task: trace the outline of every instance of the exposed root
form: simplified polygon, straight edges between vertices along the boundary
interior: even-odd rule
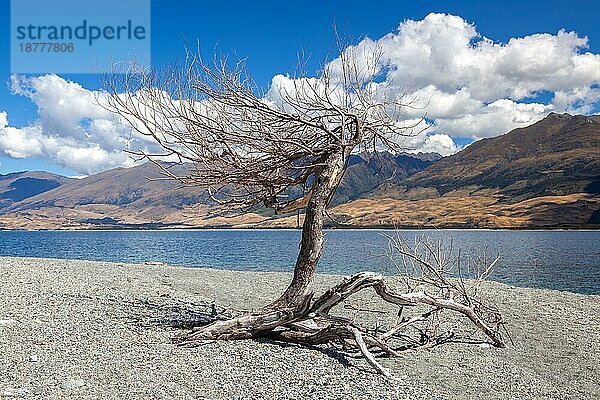
[[[428,291],[425,287],[417,291],[401,292],[393,289],[386,284],[382,275],[377,273],[363,272],[347,278],[315,299],[306,295],[301,302],[293,307],[276,310],[263,310],[226,320],[217,320],[207,325],[198,327],[175,338],[178,345],[194,347],[211,340],[227,340],[246,339],[263,337],[281,341],[306,345],[316,345],[325,344],[336,345],[348,351],[360,352],[374,369],[387,377],[391,376],[390,372],[376,360],[373,351],[380,352],[388,356],[398,356],[407,351],[429,348],[449,340],[453,336],[452,332],[437,332],[435,321],[441,311],[446,310],[452,311],[467,318],[483,333],[487,336],[495,347],[504,347],[505,344],[500,333],[502,319],[499,313],[490,307],[482,308],[468,296],[440,296],[440,291]],[[373,328],[361,325],[352,319],[332,314],[332,309],[347,300],[350,296],[367,289],[373,289],[377,296],[386,303],[398,306],[398,316],[393,324],[383,331],[379,327]],[[410,308],[415,309],[425,307],[426,311],[410,317],[402,317],[403,310]]]
[[[390,371],[382,366],[375,358],[368,348],[363,339],[362,334],[358,328],[352,326],[348,326],[349,331],[353,334],[356,344],[366,359],[369,364],[377,371],[388,378],[392,377]]]

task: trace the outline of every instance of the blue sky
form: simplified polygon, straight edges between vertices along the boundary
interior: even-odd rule
[[[477,32],[499,44],[505,44],[511,39],[542,33],[556,35],[559,30],[574,31],[581,37],[587,36],[589,40],[586,52],[600,54],[600,25],[597,18],[600,13],[600,4],[594,1],[400,1],[359,2],[355,1],[284,1],[228,2],[226,6],[213,2],[153,0],[152,5],[152,61],[154,65],[161,65],[181,56],[186,38],[190,42],[200,41],[202,51],[210,53],[215,48],[226,53],[234,52],[241,57],[247,57],[249,70],[260,85],[267,89],[274,75],[293,73],[299,49],[311,56],[309,66],[314,69],[335,50],[332,23],[336,22],[338,29],[357,42],[364,36],[376,39],[395,32],[402,21],[409,20],[421,21],[431,12],[456,15],[475,26]],[[36,103],[29,98],[11,93],[9,53],[10,31],[10,1],[1,0],[0,17],[0,81],[0,112],[7,112],[10,127],[20,128],[33,124],[39,119]],[[71,175],[79,175],[86,172],[48,155],[34,155],[22,158],[10,158],[0,150],[0,174],[21,170],[44,170]],[[64,80],[77,82],[89,90],[99,89],[99,78],[93,74],[60,75]],[[530,102],[548,103],[552,96],[541,91],[532,98],[518,100],[524,104]],[[473,137],[450,134],[458,146],[469,143]],[[448,132],[452,132],[452,127],[448,124]]]

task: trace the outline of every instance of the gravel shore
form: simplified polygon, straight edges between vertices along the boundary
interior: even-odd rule
[[[291,278],[286,274],[179,268],[161,265],[134,265],[68,260],[17,258],[0,258],[0,399],[26,398],[45,399],[545,399],[600,399],[600,297],[547,290],[518,288],[492,282],[488,287],[507,320],[514,344],[505,349],[456,343],[447,344],[398,359],[380,359],[399,380],[389,381],[374,373],[360,357],[344,357],[332,351],[256,341],[216,342],[192,349],[175,347],[169,339],[182,330],[175,324],[198,317],[194,311],[207,302],[244,309],[260,306],[276,296]],[[340,280],[339,276],[319,275],[316,287],[321,289]]]

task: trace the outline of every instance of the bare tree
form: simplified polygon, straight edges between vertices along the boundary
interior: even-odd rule
[[[279,298],[259,310],[197,328],[182,337],[181,342],[189,345],[212,339],[243,339],[263,336],[300,343],[337,343],[357,347],[380,372],[384,372],[368,349],[374,345],[390,354],[397,352],[385,343],[397,333],[378,335],[355,325],[349,320],[332,316],[329,311],[353,294],[366,288],[373,288],[382,299],[401,307],[424,303],[437,309],[450,309],[465,315],[490,337],[496,346],[503,346],[496,320],[486,320],[467,297],[461,301],[420,291],[400,293],[389,288],[379,274],[365,273],[356,275],[316,298],[310,289],[323,248],[323,227],[327,207],[338,187],[353,152],[382,149],[401,150],[406,139],[416,134],[424,119],[403,122],[412,102],[397,94],[378,90],[378,79],[385,71],[381,48],[374,44],[368,48],[340,47],[338,57],[325,65],[317,77],[308,77],[300,68],[297,76],[271,88],[268,93],[262,93],[247,73],[243,61],[232,64],[225,60],[207,63],[196,53],[188,53],[185,63],[163,69],[112,76],[107,82],[108,108],[116,113],[139,134],[151,137],[163,150],[160,154],[140,150],[139,155],[157,163],[166,177],[204,188],[215,206],[227,210],[244,211],[261,205],[281,214],[304,209],[301,244],[291,283]],[[158,160],[172,159],[194,165],[189,174],[180,176]],[[399,332],[405,321],[392,328]],[[442,280],[437,283],[445,287],[449,281]]]

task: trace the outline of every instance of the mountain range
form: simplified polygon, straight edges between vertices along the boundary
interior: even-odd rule
[[[528,127],[516,129],[502,136],[477,141],[452,156],[442,158],[436,154],[394,154],[386,153],[353,155],[343,180],[330,207],[328,225],[336,227],[470,228],[587,227],[600,227],[600,116],[578,116],[551,113],[544,119]],[[45,172],[25,172],[0,175],[0,229],[70,229],[149,228],[250,227],[296,227],[302,220],[302,215],[274,215],[265,209],[233,217],[213,216],[202,189],[162,179],[158,169],[152,162],[129,168],[118,168],[79,179],[69,178]],[[175,165],[176,169],[190,168],[185,165]]]

